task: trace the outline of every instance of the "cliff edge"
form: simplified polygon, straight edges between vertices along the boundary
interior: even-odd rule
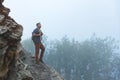
[[[0,80],[64,80],[55,70],[49,67],[45,64],[42,64],[42,63],[38,65],[33,61],[35,61],[28,52],[24,50],[20,42],[21,41],[21,37],[23,32],[23,27],[19,24],[12,18],[9,15],[10,9],[5,7],[2,3],[4,2],[4,0],[0,0]]]

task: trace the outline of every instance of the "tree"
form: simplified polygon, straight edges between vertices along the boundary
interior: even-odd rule
[[[91,38],[86,40],[82,42],[76,41],[73,39],[71,40],[65,36],[60,40],[56,40],[48,42],[46,39],[46,42],[45,42],[47,45],[45,60],[47,63],[53,67],[60,73],[64,76],[66,80],[118,80],[119,78],[120,73],[119,71],[120,57],[116,56],[113,55],[118,53],[114,52],[118,49],[114,39],[113,39],[109,37],[104,38],[104,39],[96,37],[94,34]],[[29,47],[27,48],[33,51],[32,49],[34,48],[30,47],[31,44],[33,44],[28,39],[24,44],[25,46],[30,46]],[[28,45],[29,42],[30,45]],[[25,48],[27,49],[26,47]]]
[[[109,74],[113,71],[111,71],[111,66],[110,66],[112,55],[114,54],[114,50],[116,49],[114,42],[114,39],[112,39],[108,37],[104,39],[99,38],[95,36],[92,36],[91,38],[82,42],[79,42],[74,40],[70,41],[67,37],[65,37],[60,41],[55,41],[57,42],[53,45],[55,46],[48,51],[52,52],[47,56],[48,58],[48,63],[56,68],[57,72],[58,71],[65,76],[66,80],[109,80],[107,79],[111,80],[112,78],[113,77]]]

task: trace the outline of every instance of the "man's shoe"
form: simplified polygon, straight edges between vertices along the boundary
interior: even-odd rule
[[[40,59],[40,62],[43,63],[44,63],[43,60]]]

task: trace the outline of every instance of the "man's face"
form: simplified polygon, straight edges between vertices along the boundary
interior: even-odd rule
[[[41,28],[41,24],[40,23],[36,26],[40,29]]]

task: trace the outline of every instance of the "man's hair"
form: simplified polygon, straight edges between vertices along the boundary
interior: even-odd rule
[[[41,23],[39,22],[35,24],[37,25],[35,26],[37,26]]]

